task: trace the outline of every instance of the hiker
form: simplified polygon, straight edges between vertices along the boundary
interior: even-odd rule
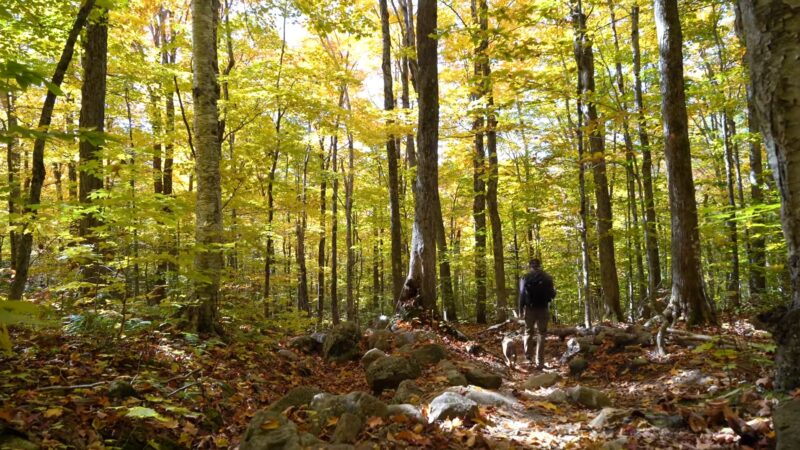
[[[519,286],[518,313],[524,318],[525,324],[524,348],[527,359],[535,363],[537,369],[544,369],[544,343],[549,317],[549,303],[555,298],[556,294],[552,277],[543,270],[540,259],[531,259],[529,267],[529,271],[520,279]],[[536,337],[536,349],[534,358],[533,344],[534,332]]]

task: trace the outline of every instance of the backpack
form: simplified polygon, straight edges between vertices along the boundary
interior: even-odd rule
[[[552,289],[545,274],[538,272],[536,273],[528,274],[524,280],[524,289],[523,302],[524,306],[535,307],[546,307],[552,299]]]

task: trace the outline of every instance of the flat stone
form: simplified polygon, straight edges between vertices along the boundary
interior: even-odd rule
[[[573,402],[591,408],[598,408],[610,406],[611,402],[608,396],[604,392],[583,386],[576,386],[567,390],[567,393]]]
[[[498,389],[502,384],[502,378],[497,374],[475,366],[469,366],[464,375],[469,383],[478,386],[489,389]]]
[[[409,404],[393,404],[387,406],[387,415],[390,417],[394,416],[403,415],[419,423],[425,423],[425,419],[422,413],[415,405]]]
[[[421,366],[427,366],[438,363],[439,361],[444,360],[447,356],[447,351],[444,346],[434,343],[430,343],[416,349],[411,352],[411,357]]]
[[[476,386],[467,386],[465,387],[452,387],[447,390],[449,392],[454,392],[474,401],[478,404],[484,406],[488,406],[503,407],[509,409],[519,409],[523,406],[514,398],[491,390],[487,390]]]
[[[295,407],[309,404],[315,396],[322,392],[318,389],[313,387],[303,386],[299,386],[290,390],[281,398],[270,405],[267,409],[276,412],[281,412],[290,407]]]
[[[544,387],[551,387],[562,378],[556,373],[546,372],[529,377],[524,383],[524,388],[531,390],[538,389]]]
[[[610,422],[620,418],[620,416],[624,414],[625,411],[614,408],[606,407],[601,410],[589,424],[589,427],[596,429],[601,429],[605,426]]]
[[[470,419],[475,417],[478,412],[478,404],[474,401],[458,394],[451,392],[445,392],[434,398],[429,405],[429,413],[428,418],[430,423],[440,420],[451,418],[459,418]]]
[[[568,401],[568,397],[567,392],[562,389],[558,388],[554,390],[545,396],[546,400],[552,403],[564,403]]]

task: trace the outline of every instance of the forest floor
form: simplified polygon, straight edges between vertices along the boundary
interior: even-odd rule
[[[253,333],[223,340],[204,340],[176,330],[148,331],[120,339],[70,335],[56,329],[25,330],[12,330],[14,353],[0,358],[0,446],[39,448],[156,448],[237,448],[253,415],[297,386],[314,386],[335,395],[369,390],[361,362],[328,363],[320,355],[296,356],[285,351],[290,335]],[[775,445],[770,416],[777,399],[771,390],[771,340],[740,320],[725,326],[694,331],[722,337],[694,348],[670,343],[667,357],[654,357],[653,347],[600,345],[581,374],[569,375],[570,369],[559,361],[568,344],[554,335],[547,338],[547,366],[543,372],[559,374],[554,385],[544,388],[525,388],[526,379],[542,372],[526,367],[506,368],[500,349],[501,332],[477,325],[463,325],[460,330],[473,340],[464,343],[438,333],[434,339],[446,346],[451,361],[474,364],[501,375],[504,383],[497,391],[504,399],[492,406],[483,404],[473,419],[449,419],[431,424],[393,418],[369,418],[357,437],[356,448],[581,448],[614,449],[655,448],[769,448]],[[567,400],[556,392],[580,385],[607,393],[610,408],[592,408]],[[430,399],[448,387],[444,379],[428,367],[416,381],[424,393],[418,401],[425,416]],[[285,412],[303,429],[303,411],[293,408]],[[332,419],[319,438],[329,440],[337,421]],[[378,397],[389,404],[394,391],[385,391]],[[361,353],[367,349],[364,338]]]

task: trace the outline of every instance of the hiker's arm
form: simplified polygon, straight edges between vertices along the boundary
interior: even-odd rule
[[[521,278],[519,281],[518,297],[517,308],[519,316],[522,317],[524,308],[523,307],[524,285],[524,278]]]

